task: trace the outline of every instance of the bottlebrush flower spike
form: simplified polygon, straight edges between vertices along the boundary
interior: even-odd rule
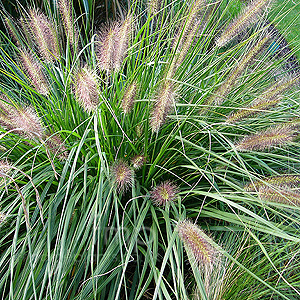
[[[137,86],[136,82],[132,82],[127,88],[122,99],[121,105],[124,113],[126,114],[130,112],[132,109],[133,108],[136,95],[137,91]]]
[[[300,202],[300,191],[294,190],[289,189],[291,188],[284,188],[282,187],[278,188],[263,187],[259,188],[259,194],[262,200],[273,202],[291,205],[292,204],[298,206],[299,206]]]
[[[282,124],[275,126],[258,133],[244,137],[241,141],[236,144],[236,149],[239,151],[262,151],[266,149],[269,149],[276,146],[284,146],[292,142],[296,135],[296,131],[295,126],[288,124]]]
[[[178,188],[175,184],[170,181],[165,181],[158,185],[154,188],[153,189],[150,194],[150,197],[154,204],[158,206],[164,206],[168,203],[175,201],[177,197],[178,192]]]
[[[108,72],[110,72],[114,69],[116,64],[115,59],[116,58],[115,43],[119,36],[120,24],[117,22],[113,22],[103,27],[103,29],[97,34],[99,39],[96,45],[96,52],[98,64],[99,68]]]
[[[49,89],[47,81],[42,71],[42,67],[31,53],[23,49],[19,49],[20,53],[20,63],[21,67],[28,77],[30,79],[31,83],[40,94],[46,95],[49,93]]]
[[[179,236],[183,242],[185,248],[188,253],[191,254],[197,264],[201,267],[207,267],[209,268],[215,264],[218,253],[217,249],[212,245],[209,238],[199,227],[188,220],[185,220],[178,223],[178,230]]]
[[[99,104],[99,93],[98,82],[96,73],[91,70],[91,69],[87,67],[83,67],[77,74],[75,81],[75,92],[76,98],[78,102],[83,108],[86,112],[91,112],[96,110]]]
[[[20,40],[18,31],[16,29],[16,24],[13,20],[12,17],[5,17],[4,20],[6,26],[4,27],[8,30],[9,34],[13,40],[17,45],[20,45]]]
[[[140,169],[144,164],[145,164],[146,160],[145,156],[141,155],[137,155],[135,156],[131,159],[131,161],[132,167],[136,170]]]
[[[236,66],[230,74],[228,78],[226,80],[208,100],[206,104],[209,105],[213,104],[217,106],[219,106],[226,98],[226,97],[230,92],[235,85],[238,79],[247,67],[255,57],[262,49],[265,45],[268,40],[269,40],[269,36],[266,36],[255,44],[249,51],[241,60],[236,63]]]
[[[69,154],[67,149],[58,134],[51,136],[48,135],[45,141],[46,146],[47,146],[54,155],[56,157],[60,160],[63,161],[67,159]]]
[[[72,13],[72,5],[70,0],[60,0],[58,1],[58,5],[59,13],[61,14],[63,22],[64,29],[68,39],[73,49],[77,47],[79,36],[77,28],[75,24],[74,23]]]
[[[128,15],[127,17],[122,24],[121,24],[117,33],[115,44],[115,55],[114,61],[115,59],[115,64],[114,68],[118,70],[120,69],[127,51],[132,31],[132,27],[133,19],[131,15]]]
[[[36,43],[39,51],[43,58],[49,61],[55,61],[59,56],[59,46],[57,34],[53,24],[42,12],[31,9],[29,12],[30,16],[29,24],[30,26],[32,36]]]
[[[161,5],[161,1],[159,0],[149,0],[148,3],[148,7],[150,14],[150,15],[154,15],[158,13],[160,9]]]
[[[28,106],[20,109],[16,109],[14,113],[10,116],[10,122],[9,127],[10,129],[14,129],[17,134],[23,135],[30,139],[38,138],[42,138],[44,134],[44,129],[42,125],[41,121],[36,112],[34,108],[30,106]]]
[[[116,188],[117,192],[121,194],[129,189],[133,184],[134,175],[134,171],[133,171],[125,160],[122,159],[116,160],[110,169],[112,179]]]
[[[231,22],[225,30],[217,40],[215,44],[219,47],[223,47],[228,43],[242,31],[249,26],[254,23],[257,22],[260,16],[266,9],[271,2],[273,0],[255,0],[250,3],[240,15],[232,22]]]
[[[300,187],[300,175],[295,175],[283,174],[285,175],[266,177],[262,179],[264,180],[251,182],[244,186],[244,191],[254,192],[260,188],[276,186],[274,187],[291,187],[289,188],[296,187]]]
[[[171,110],[175,102],[175,99],[176,95],[173,83],[169,81],[165,80],[164,81],[160,87],[156,97],[156,102],[152,110],[152,116],[150,121],[150,125],[152,129],[153,132],[158,132],[161,127],[165,122],[167,117]]]
[[[276,106],[281,100],[280,98],[275,98],[277,99],[265,100],[258,100],[254,101],[251,105],[246,108],[242,108],[228,116],[226,122],[229,123],[235,123],[242,120],[246,118],[266,111]]]

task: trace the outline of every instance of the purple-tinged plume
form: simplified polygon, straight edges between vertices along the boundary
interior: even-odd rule
[[[76,98],[78,102],[83,108],[86,112],[91,112],[96,110],[99,104],[99,93],[98,82],[96,73],[91,70],[91,69],[87,67],[83,67],[77,74],[75,81],[75,92]]]
[[[126,191],[133,185],[134,173],[133,169],[130,167],[126,161],[122,159],[117,159],[114,163],[110,168],[111,176],[117,192],[121,194]]]
[[[168,203],[175,201],[177,197],[178,192],[178,188],[175,184],[170,181],[165,181],[153,188],[150,195],[151,199],[155,205],[160,206],[164,206]]]

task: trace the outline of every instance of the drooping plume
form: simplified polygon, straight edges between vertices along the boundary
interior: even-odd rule
[[[86,112],[91,112],[96,110],[99,104],[99,89],[97,76],[95,72],[86,66],[79,71],[75,79],[75,92],[76,98],[78,102],[83,108]]]
[[[22,69],[26,74],[31,83],[39,93],[45,95],[49,93],[49,87],[46,78],[43,73],[42,70],[42,66],[35,58],[32,53],[31,53],[24,49],[19,49],[20,53],[20,66]]]
[[[219,48],[224,46],[245,29],[251,25],[258,21],[261,15],[266,9],[272,0],[253,0],[235,20],[231,22],[218,39],[217,38],[216,44]]]
[[[119,159],[114,162],[110,169],[111,176],[117,192],[121,194],[126,191],[133,185],[134,173],[133,169],[131,168],[130,167],[126,161],[122,159]]]
[[[30,17],[29,23],[32,36],[35,41],[37,45],[37,48],[43,58],[49,61],[53,61],[59,58],[59,44],[57,35],[56,30],[53,23],[49,20],[47,16],[41,12],[32,9],[29,11]]]
[[[170,181],[165,181],[153,188],[150,194],[151,199],[155,205],[160,206],[166,206],[166,204],[175,201],[177,197],[178,192],[178,188],[175,184]]]
[[[216,261],[217,255],[218,257],[218,252],[216,248],[212,245],[209,238],[199,227],[188,220],[185,220],[178,223],[178,230],[179,236],[183,242],[185,248],[188,253],[191,254],[195,261],[200,267],[204,266],[210,268]]]
[[[272,148],[276,146],[285,146],[292,142],[296,136],[297,131],[294,125],[288,124],[280,124],[267,129],[252,135],[246,136],[240,141],[236,145],[236,149],[239,151],[261,151]]]
[[[166,80],[165,79],[161,85],[160,84],[159,90],[156,96],[156,101],[152,109],[150,124],[151,127],[153,132],[158,132],[161,127],[165,122],[168,115],[174,106],[175,100],[176,95],[174,85],[171,81]]]

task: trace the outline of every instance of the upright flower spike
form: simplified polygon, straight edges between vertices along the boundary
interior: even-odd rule
[[[192,256],[199,267],[207,267],[209,268],[215,264],[218,254],[218,252],[212,244],[209,238],[199,227],[188,220],[185,220],[178,223],[178,230],[179,236],[182,241],[187,252]]]
[[[120,24],[117,22],[113,22],[108,25],[104,26],[102,30],[97,34],[99,39],[99,40],[96,45],[96,52],[98,64],[99,68],[108,72],[111,72],[115,67],[115,55],[116,57],[115,48],[115,43],[119,35]]]
[[[218,106],[222,103],[235,85],[238,79],[247,67],[255,57],[262,49],[265,45],[268,40],[269,40],[269,36],[266,36],[255,44],[241,60],[236,63],[236,66],[230,74],[226,80],[215,92],[207,101],[206,105],[210,105],[212,104]]]
[[[176,95],[175,90],[173,83],[167,80],[164,80],[160,87],[156,97],[156,101],[153,107],[152,112],[152,116],[150,121],[150,125],[152,129],[153,132],[158,132],[161,127],[165,122],[167,117],[171,110],[174,104]]]
[[[132,82],[127,88],[122,99],[121,105],[124,113],[127,114],[131,111],[134,105],[136,95],[137,91],[137,84],[136,82]]]
[[[295,126],[288,124],[280,124],[267,129],[252,135],[246,136],[240,141],[236,144],[236,149],[239,151],[261,151],[272,148],[276,146],[285,146],[293,141],[295,137],[297,132]]]
[[[117,33],[117,39],[115,42],[115,69],[118,70],[120,69],[127,51],[132,31],[132,27],[133,19],[131,15],[128,15],[127,17],[121,25]]]
[[[32,36],[36,43],[38,47],[37,47],[39,51],[43,58],[49,61],[55,61],[59,56],[59,47],[58,38],[53,23],[49,20],[47,16],[41,12],[32,9],[29,11],[30,17],[29,23]]]
[[[122,159],[118,159],[120,160],[115,161],[113,165],[111,166],[110,170],[113,182],[117,191],[117,192],[121,194],[129,189],[133,184],[134,172],[130,167],[126,161]]]
[[[46,95],[49,93],[49,89],[47,81],[42,71],[42,67],[41,65],[35,58],[31,53],[24,49],[19,49],[20,53],[20,59],[19,57],[21,67],[28,77],[30,79],[31,83],[40,94]]]
[[[98,40],[96,51],[99,68],[108,72],[112,72],[114,70],[119,70],[123,62],[126,53],[128,48],[129,40],[131,35],[132,29],[132,16],[129,15],[123,23],[119,22],[113,22],[104,26],[102,30],[98,34],[99,42]]]
[[[83,108],[86,112],[91,112],[96,110],[99,104],[99,90],[97,77],[96,73],[91,70],[91,69],[87,67],[83,67],[77,74],[75,81],[75,92],[76,98],[78,102]]]
[[[216,45],[219,47],[223,47],[228,43],[241,32],[252,24],[258,21],[261,15],[266,9],[272,0],[253,0],[236,19],[228,25],[228,26],[218,39],[217,38]]]
[[[20,39],[18,31],[16,28],[16,24],[13,20],[12,17],[4,17],[4,21],[6,26],[5,26],[9,33],[9,34],[13,40],[17,45],[20,45]]]
[[[62,17],[65,33],[69,42],[73,48],[73,51],[78,46],[78,42],[79,36],[78,31],[73,19],[72,8],[72,2],[69,0],[59,0],[58,2],[58,6],[59,12]]]
[[[154,204],[158,206],[166,206],[166,204],[175,201],[177,197],[178,192],[178,188],[175,184],[170,181],[165,181],[153,188],[150,194],[150,197]]]

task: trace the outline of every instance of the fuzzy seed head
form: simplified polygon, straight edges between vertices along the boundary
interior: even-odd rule
[[[212,245],[208,237],[199,227],[188,220],[185,220],[178,223],[178,230],[179,236],[183,242],[185,248],[187,252],[191,254],[195,261],[200,267],[205,266],[203,267],[208,267],[212,266],[215,262],[217,255],[217,251]]]
[[[11,126],[13,129],[17,129],[17,133],[21,135],[23,135],[30,139],[38,138],[42,137],[44,133],[44,129],[41,123],[41,121],[36,112],[34,108],[30,106],[29,106],[16,110],[15,114],[10,117],[11,122]]]
[[[233,113],[228,116],[226,122],[229,123],[235,123],[239,121],[241,121],[248,117],[250,117],[257,114],[257,113],[261,113],[270,109],[274,107],[279,103],[281,99],[279,98],[275,98],[277,99],[266,100],[262,100],[254,101],[250,106],[246,108],[242,108],[239,110]]]
[[[300,191],[298,190],[291,190],[291,189],[287,187],[286,188],[280,187],[282,188],[261,187],[260,189],[259,187],[259,194],[261,198],[262,199],[266,201],[291,205],[292,204],[298,206],[299,206],[300,202]]]
[[[277,176],[265,177],[263,180],[259,181],[251,182],[244,186],[244,190],[246,191],[253,192],[260,189],[260,188],[271,187],[287,187],[291,188],[300,187],[300,175],[291,175],[283,174],[285,175]]]
[[[0,226],[5,222],[7,218],[7,214],[4,213],[0,211]]]
[[[18,49],[20,50],[20,64],[22,68],[30,80],[32,84],[35,88],[40,94],[46,95],[49,93],[49,89],[47,81],[42,71],[42,67],[41,65],[35,58],[32,54],[26,50],[22,49]]]
[[[258,21],[260,16],[266,9],[272,0],[255,0],[250,3],[240,15],[232,22],[228,26],[218,39],[217,38],[216,45],[221,48],[227,44],[241,32],[248,27]]]
[[[118,159],[111,167],[111,171],[112,179],[116,188],[117,192],[121,194],[129,189],[133,184],[134,172],[130,167],[126,161],[122,159]]]
[[[59,12],[62,18],[63,22],[64,29],[68,39],[73,49],[77,46],[79,38],[79,36],[77,28],[75,24],[74,23],[72,13],[72,5],[70,0],[59,0],[58,2],[58,6]]]
[[[136,95],[137,91],[137,86],[136,82],[132,82],[127,88],[124,94],[121,105],[124,113],[126,114],[130,112],[132,109],[133,108]]]
[[[155,205],[160,206],[164,206],[168,203],[175,201],[177,197],[178,192],[178,188],[175,184],[170,181],[167,181],[163,182],[157,186],[152,190],[150,195],[151,199]]]
[[[156,97],[156,103],[155,103],[153,108],[152,109],[152,116],[150,122],[151,127],[153,132],[158,132],[161,127],[165,122],[167,117],[172,109],[173,105],[174,107],[175,99],[176,95],[174,87],[172,83],[167,81],[164,81],[159,90]]]
[[[92,70],[87,67],[85,67],[82,69],[77,73],[75,85],[75,92],[76,98],[78,102],[83,108],[84,110],[88,112],[92,112],[96,110],[99,104],[99,93],[97,75]]]
[[[238,144],[237,142],[236,149],[239,151],[261,151],[272,148],[276,146],[285,146],[293,141],[295,137],[296,132],[295,127],[288,124],[281,124],[276,126],[275,126],[258,133],[244,137]]]
[[[131,159],[131,161],[132,167],[136,170],[140,169],[144,164],[145,164],[146,160],[145,156],[141,155],[137,155],[135,156]]]
[[[43,58],[49,61],[55,61],[59,56],[59,45],[57,36],[55,28],[53,24],[46,15],[39,11],[38,11],[32,9],[29,11],[30,17],[29,23],[30,27],[32,36],[36,43],[39,51]]]

